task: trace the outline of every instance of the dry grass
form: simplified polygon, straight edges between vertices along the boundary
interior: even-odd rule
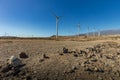
[[[119,68],[115,65],[120,65],[119,63],[119,59],[116,55],[116,60],[106,59],[105,55],[106,56],[110,57],[112,56],[110,54],[115,55],[112,53],[117,53],[116,51],[120,52],[119,51],[119,44],[120,44],[119,40],[116,40],[116,37],[107,37],[103,36],[98,39],[98,37],[87,37],[81,36],[83,37],[59,37],[57,41],[55,38],[53,38],[48,40],[48,39],[6,39],[1,39],[0,42],[0,63],[1,65],[5,65],[8,58],[13,55],[20,57],[17,55],[21,52],[25,52],[28,56],[30,58],[25,59],[21,59],[24,64],[26,64],[25,66],[25,70],[26,68],[28,72],[23,76],[21,75],[18,77],[5,77],[3,78],[9,79],[9,78],[13,79],[17,79],[21,80],[22,79],[26,79],[27,76],[31,76],[32,79],[39,78],[37,79],[44,80],[67,80],[95,80],[99,78],[97,77],[103,77],[103,79],[108,80],[110,79],[108,79],[110,76],[116,80],[117,77],[119,80],[119,77],[113,75],[112,72],[116,71],[116,68],[119,72]],[[71,53],[62,55],[58,55],[64,51],[62,51],[63,47],[65,47],[69,49],[67,50],[74,51],[79,50],[77,51],[84,50],[85,52],[86,48],[92,48],[99,44],[105,44],[102,46],[100,45],[102,50],[101,54],[104,53],[103,58],[99,58],[99,54],[96,54],[97,57],[98,55],[98,62],[94,63],[86,64],[86,67],[82,64],[88,60],[92,60],[87,57],[83,55],[78,56],[80,57],[76,57]],[[85,70],[88,66],[91,68],[97,67],[98,68],[105,68],[106,71],[105,73],[93,72],[94,73],[88,72],[85,71]],[[48,57],[49,55],[49,59],[45,59],[43,58],[43,56],[45,53]],[[88,56],[90,56],[94,53],[91,53],[87,52],[89,53]],[[112,67],[113,71],[112,70],[110,74],[109,71]],[[42,61],[41,63],[40,60],[43,59],[45,60]],[[110,52],[109,56],[106,54]],[[77,69],[74,70],[75,66]],[[105,49],[103,49],[104,47],[105,45]],[[109,65],[107,66],[105,67],[105,65]],[[113,67],[113,65],[115,66],[117,67]],[[112,39],[115,38],[115,40]]]

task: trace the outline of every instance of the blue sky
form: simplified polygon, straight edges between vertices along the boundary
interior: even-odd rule
[[[80,28],[80,33],[85,33],[87,32],[87,28],[88,26],[90,27],[90,31],[94,31],[93,29],[95,26],[96,30],[99,30],[118,29],[120,29],[120,1],[118,0],[0,0],[0,35],[4,35],[6,31],[7,35],[27,36],[33,36],[31,35],[44,37],[49,36],[51,36],[56,34],[56,20],[52,13],[53,11],[56,15],[61,16],[62,16],[60,20],[59,21],[59,35],[73,35],[77,34],[77,24],[80,23],[81,29]]]

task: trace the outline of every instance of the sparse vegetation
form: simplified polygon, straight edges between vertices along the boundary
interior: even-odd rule
[[[22,79],[31,80],[37,79],[44,80],[108,80],[112,79],[115,80],[119,80],[120,78],[120,71],[119,67],[120,63],[119,64],[120,58],[120,52],[119,47],[120,49],[120,43],[118,39],[116,41],[116,37],[112,36],[106,37],[103,36],[98,39],[97,37],[87,37],[81,36],[80,38],[72,37],[64,37],[60,36],[62,37],[58,37],[59,41],[57,41],[53,38],[49,40],[47,39],[1,39],[0,42],[0,70],[1,68],[0,75],[0,79],[4,79],[9,80],[7,79],[18,80],[24,80]],[[11,56],[14,55],[19,58],[22,62],[25,65],[19,68],[15,67],[17,68],[7,66],[7,67],[11,69],[3,73],[3,69],[6,69],[6,65],[8,65],[7,62],[10,56]],[[20,57],[25,57],[25,59]],[[119,38],[118,35],[117,38]],[[115,38],[115,40],[112,39]],[[19,72],[16,71],[19,70]]]

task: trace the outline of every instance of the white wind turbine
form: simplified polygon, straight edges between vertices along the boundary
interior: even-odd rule
[[[78,38],[80,34],[80,24],[79,22],[77,26],[78,28]]]
[[[52,12],[52,13],[55,17],[56,19],[56,38],[58,38],[58,26],[59,20],[61,17],[62,16],[57,16],[56,14]]]
[[[89,25],[87,28],[87,38],[89,35]]]

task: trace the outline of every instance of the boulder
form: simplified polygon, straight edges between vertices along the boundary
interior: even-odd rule
[[[20,59],[14,56],[11,56],[8,61],[8,65],[9,64],[15,67],[22,65],[22,63]]]

